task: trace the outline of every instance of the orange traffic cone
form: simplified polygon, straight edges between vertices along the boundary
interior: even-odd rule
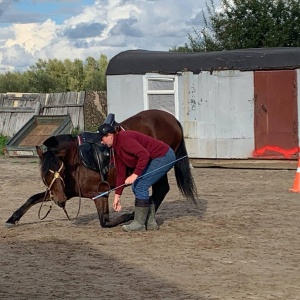
[[[295,177],[293,186],[289,191],[293,192],[297,192],[300,193],[300,159],[298,159],[298,164],[296,172],[296,176]]]

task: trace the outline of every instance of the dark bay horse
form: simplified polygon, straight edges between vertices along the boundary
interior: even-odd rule
[[[70,135],[59,135],[48,138],[43,144],[48,148],[44,153],[38,145],[36,148],[40,159],[41,175],[44,182],[47,187],[47,191],[32,195],[19,209],[17,209],[7,221],[6,226],[14,226],[20,219],[33,205],[46,201],[52,200],[61,207],[65,209],[65,205],[66,201],[74,197],[94,198],[100,194],[109,191],[115,187],[115,169],[109,167],[111,161],[102,154],[101,161],[101,172],[97,172],[85,167],[79,156],[78,149],[78,140]],[[197,190],[191,172],[181,124],[174,116],[166,112],[158,110],[145,110],[131,117],[120,123],[121,127],[126,130],[135,130],[143,133],[163,141],[169,145],[174,149],[176,156],[176,162],[174,168],[177,185],[182,194],[196,205],[197,201]],[[125,214],[111,221],[109,215],[108,193],[94,200],[98,214],[101,227],[113,227],[133,219],[133,213],[129,214]],[[152,186],[152,193],[151,197],[155,204],[155,209],[157,210],[170,189],[167,174]]]

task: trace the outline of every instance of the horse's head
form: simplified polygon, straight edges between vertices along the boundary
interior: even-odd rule
[[[48,192],[51,199],[60,207],[64,208],[67,200],[67,197],[65,193],[65,180],[64,182],[65,175],[65,171],[64,158],[68,150],[67,148],[61,149],[57,149],[49,147],[47,151],[43,152],[42,147],[36,146],[37,153],[40,159],[40,164],[41,176],[43,181],[47,188],[47,192]]]

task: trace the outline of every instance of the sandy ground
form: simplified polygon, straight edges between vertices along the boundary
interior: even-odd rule
[[[157,214],[160,230],[137,233],[125,233],[118,227],[110,229],[101,229],[93,202],[86,199],[82,203],[79,218],[69,222],[60,208],[55,206],[48,217],[42,221],[38,218],[39,204],[29,210],[15,227],[9,229],[4,226],[5,222],[18,207],[30,196],[45,189],[40,179],[37,160],[0,157],[1,182],[0,189],[1,208],[0,213],[0,299],[110,299],[114,300],[145,299],[260,299],[300,299],[300,194],[288,192],[295,178],[295,170],[272,170],[213,168],[194,168],[193,172],[200,197],[200,209],[196,209],[180,195],[171,170],[170,174],[171,190]],[[123,212],[133,210],[133,201],[130,189],[123,196]],[[78,199],[73,199],[66,205],[70,215],[75,217],[78,207]],[[112,212],[111,218],[120,213]]]

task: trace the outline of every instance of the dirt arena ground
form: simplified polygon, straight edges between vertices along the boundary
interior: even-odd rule
[[[30,196],[45,189],[39,177],[39,167],[36,159],[20,159],[0,157],[1,182],[0,189],[0,273],[0,299],[109,299],[113,300],[160,299],[222,299],[272,299],[295,300],[300,298],[300,194],[288,192],[295,178],[295,170],[238,169],[222,168],[194,168],[193,172],[200,198],[199,209],[195,208],[180,195],[174,180],[173,170],[170,174],[171,190],[157,214],[160,230],[140,233],[125,233],[118,227],[111,229],[100,229],[93,201],[85,199],[82,204],[79,217],[71,222],[67,220],[62,210],[55,206],[48,217],[42,221],[38,218],[39,205],[29,210],[15,227],[9,229],[4,226],[5,222],[18,207]],[[133,210],[133,200],[129,188],[123,196],[123,212]],[[67,209],[74,217],[78,207],[78,198],[68,202]],[[111,217],[118,216],[117,212],[112,212]]]

